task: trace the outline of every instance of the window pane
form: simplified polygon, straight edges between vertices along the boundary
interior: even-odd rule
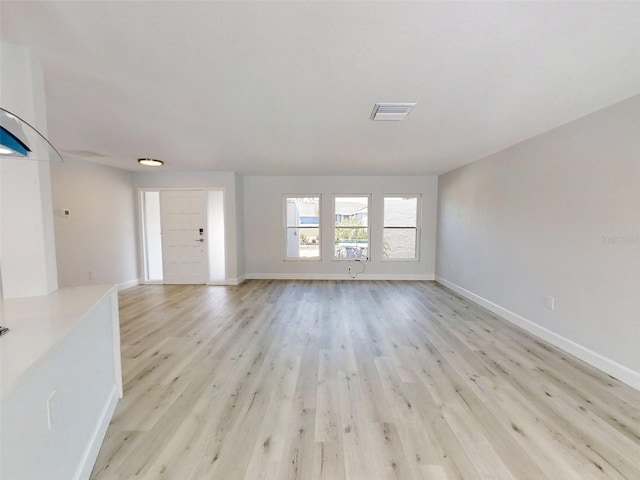
[[[286,227],[297,226],[319,226],[319,213],[320,197],[288,197],[286,200],[287,211],[286,218]]]
[[[207,211],[207,237],[209,261],[209,280],[215,282],[222,282],[226,279],[225,262],[225,239],[224,206],[224,195],[223,191],[208,190],[207,195],[208,206]]]
[[[335,197],[335,218],[336,226],[368,226],[368,207],[369,199],[368,195],[363,197]]]
[[[369,255],[368,213],[369,201],[369,196],[358,196],[356,197],[335,197],[334,203],[335,225],[335,241],[334,258],[354,259],[365,258]]]
[[[353,259],[364,258],[368,257],[368,230],[365,228],[352,228],[336,227],[335,254],[335,258],[349,258]]]
[[[150,281],[163,281],[162,242],[160,212],[160,191],[145,191],[143,194],[143,200],[142,205],[143,211],[143,215],[145,267],[145,280]]]
[[[384,227],[417,227],[417,219],[418,197],[384,197]]]
[[[320,197],[287,197],[285,202],[286,208],[286,258],[320,258]]]
[[[287,257],[292,258],[320,258],[319,228],[296,227],[287,227]]]
[[[383,241],[384,257],[394,259],[413,259],[417,257],[416,253],[417,239],[417,230],[414,228],[393,228],[384,230]]]

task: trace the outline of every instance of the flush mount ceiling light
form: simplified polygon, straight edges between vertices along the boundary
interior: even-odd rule
[[[21,138],[3,126],[0,126],[0,154],[14,156],[25,157],[32,151]],[[13,128],[19,128],[17,125]]]
[[[160,160],[151,158],[140,158],[137,160],[140,165],[155,167],[164,165],[164,162]]]
[[[417,103],[376,103],[369,119],[376,121],[399,121],[403,120]]]

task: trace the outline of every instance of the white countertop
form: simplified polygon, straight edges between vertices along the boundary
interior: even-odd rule
[[[101,300],[115,291],[116,285],[96,285],[61,289],[45,296],[10,299],[0,299],[0,325],[7,327],[11,330],[0,337],[0,385],[2,398],[13,389],[18,379],[28,370],[35,365],[57,344],[70,333]]]

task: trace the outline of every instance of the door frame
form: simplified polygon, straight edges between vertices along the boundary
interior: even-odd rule
[[[205,244],[205,248],[207,272],[207,278],[206,285],[230,285],[228,282],[228,245],[227,212],[226,189],[223,187],[138,187],[136,196],[138,233],[138,259],[139,283],[145,285],[165,285],[164,281],[150,280],[146,280],[146,253],[144,223],[142,207],[143,207],[142,197],[144,192],[179,191],[203,191],[205,194],[205,228],[208,236],[209,226],[207,193],[210,191],[217,191],[222,192],[225,229],[224,233],[225,251],[224,266],[225,264],[225,278],[223,282],[215,281],[211,281],[209,277],[209,255],[208,240]]]

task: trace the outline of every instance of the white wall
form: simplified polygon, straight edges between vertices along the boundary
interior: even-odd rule
[[[372,194],[369,216],[371,233],[370,248],[371,262],[366,262],[366,272],[359,278],[410,279],[424,279],[433,278],[435,270],[435,242],[437,195],[437,177],[423,176],[402,177],[292,176],[245,176],[245,236],[246,270],[248,278],[348,278],[347,270],[350,265],[357,272],[361,268],[350,261],[333,260],[333,196],[344,194]],[[382,261],[382,222],[383,194],[422,194],[422,223],[419,261]],[[283,225],[285,195],[301,195],[322,194],[321,215],[321,261],[297,260],[284,260],[285,248],[285,235]]]
[[[51,210],[52,203],[49,165],[47,161],[48,152],[37,145],[31,145],[41,161],[4,158],[0,160],[1,179],[0,194],[2,198],[0,214],[0,239],[2,266],[2,294],[8,298],[44,295],[57,289],[56,263],[53,222]],[[24,119],[46,136],[47,129],[43,73],[39,62],[27,48],[0,42],[0,56],[2,63],[0,70],[0,105]]]
[[[127,286],[135,284],[138,278],[136,228],[135,220],[137,215],[132,173],[86,161],[67,157],[64,163],[52,163],[53,203],[59,283],[61,287],[106,283]],[[71,217],[60,217],[60,209],[71,210]],[[89,271],[95,272],[95,278],[90,280]]]
[[[236,184],[242,181],[242,177],[231,172],[178,172],[167,170],[163,171],[137,172],[133,174],[135,188],[182,188],[223,189],[225,197],[225,229],[226,243],[225,247],[227,283],[235,284],[241,281],[243,272],[241,269],[243,260],[242,237],[237,235],[239,230],[238,220],[243,217],[242,205],[238,206],[236,196]]]
[[[447,284],[472,297],[517,323],[626,382],[640,387],[640,95],[627,100],[444,175],[439,178],[439,205],[437,275]],[[546,295],[555,296],[555,311],[544,308]]]
[[[0,192],[0,299],[4,298],[2,283],[3,283],[2,278],[2,222],[2,195]],[[2,184],[2,169],[0,165],[0,189]],[[1,444],[0,447],[1,449]]]

